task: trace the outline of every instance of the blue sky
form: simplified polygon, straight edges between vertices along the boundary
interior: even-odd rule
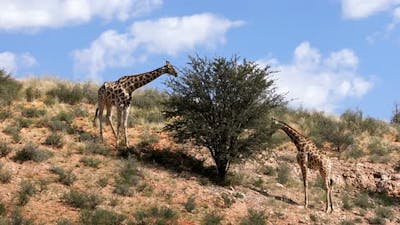
[[[247,2],[219,0],[186,1],[170,0],[32,0],[0,0],[2,11],[0,18],[0,67],[10,71],[15,77],[54,75],[61,78],[80,81],[93,80],[97,82],[116,79],[123,75],[145,72],[161,66],[168,60],[178,67],[185,67],[188,55],[198,54],[202,56],[231,56],[236,54],[264,65],[269,64],[281,72],[276,75],[278,91],[287,92],[292,106],[325,111],[338,114],[349,108],[360,108],[366,115],[389,120],[395,102],[400,102],[399,84],[400,42],[400,0],[350,0],[272,1],[260,0]],[[162,88],[164,77],[153,82],[150,86]]]

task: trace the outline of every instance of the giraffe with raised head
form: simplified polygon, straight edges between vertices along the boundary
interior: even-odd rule
[[[312,141],[307,137],[303,135],[290,126],[284,122],[272,118],[274,124],[278,125],[280,129],[284,131],[289,137],[295,145],[298,151],[297,156],[297,161],[301,169],[303,180],[304,191],[305,199],[305,208],[309,207],[308,206],[308,182],[307,177],[308,169],[318,170],[323,179],[326,192],[326,205],[325,212],[333,212],[333,206],[332,197],[333,181],[331,171],[331,163],[330,159],[326,156],[324,152],[320,151]]]
[[[128,147],[127,130],[127,123],[131,101],[133,92],[137,89],[154,80],[164,74],[169,74],[177,77],[177,72],[168,60],[165,65],[152,71],[140,74],[124,76],[115,81],[110,82],[106,82],[98,89],[98,107],[96,110],[93,124],[99,116],[100,134],[100,140],[103,141],[103,132],[102,117],[104,108],[106,108],[106,112],[107,122],[111,127],[116,140],[116,146],[118,146],[119,134],[120,127],[122,124],[124,135],[124,143],[126,147]],[[117,129],[115,129],[112,123],[112,108],[114,105],[117,109]]]

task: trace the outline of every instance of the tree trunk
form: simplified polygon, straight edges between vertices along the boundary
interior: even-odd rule
[[[229,161],[225,159],[219,159],[215,158],[214,160],[215,160],[217,172],[218,179],[222,181],[224,180],[228,170],[228,167]]]

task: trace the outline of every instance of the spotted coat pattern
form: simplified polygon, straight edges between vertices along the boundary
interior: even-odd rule
[[[295,145],[298,151],[297,156],[297,161],[301,169],[303,180],[305,200],[305,207],[308,208],[308,182],[307,177],[308,169],[316,170],[319,171],[324,181],[324,185],[326,192],[326,212],[332,212],[333,208],[332,195],[333,183],[331,171],[331,163],[330,159],[326,156],[324,152],[320,151],[312,141],[307,137],[306,137],[284,122],[273,119],[273,120],[290,138]]]
[[[177,77],[177,73],[172,65],[167,60],[164,66],[152,71],[135,75],[124,76],[115,81],[110,82],[106,82],[98,89],[98,107],[96,111],[93,123],[99,118],[100,130],[100,138],[103,142],[103,134],[102,119],[104,107],[106,110],[106,114],[107,122],[111,127],[116,140],[116,146],[118,145],[119,131],[122,124],[124,135],[124,143],[126,147],[128,147],[127,132],[127,123],[132,96],[132,93],[137,89],[154,80],[163,74],[170,74]],[[117,129],[115,129],[112,123],[112,108],[114,105],[117,109]]]

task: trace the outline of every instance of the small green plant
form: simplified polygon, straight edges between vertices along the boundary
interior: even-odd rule
[[[192,195],[191,197],[189,197],[184,205],[186,211],[189,212],[193,212],[191,211],[195,210],[196,206],[195,199]]]
[[[232,204],[236,203],[235,202],[235,199],[230,197],[229,194],[225,193],[223,193],[222,192],[221,197],[223,200],[225,207],[228,208],[232,206]]]
[[[70,220],[66,218],[62,218],[57,221],[57,225],[73,225],[74,223]]]
[[[82,209],[95,209],[102,201],[102,199],[96,194],[90,194],[82,192],[73,189],[66,193],[64,194],[63,198],[66,203],[71,206],[74,207]]]
[[[12,115],[12,113],[10,111],[6,110],[0,110],[0,121],[4,121],[6,119],[11,117]]]
[[[272,166],[266,165],[268,166],[266,166],[262,169],[262,173],[265,175],[271,176],[275,176],[276,174],[276,169]]]
[[[376,216],[379,217],[389,219],[393,219],[394,215],[394,213],[392,209],[388,207],[378,207],[375,211]]]
[[[82,157],[80,160],[80,162],[84,164],[86,166],[92,167],[94,168],[98,168],[100,163],[101,163],[101,160],[91,157]]]
[[[31,119],[23,118],[18,118],[16,122],[18,125],[19,126],[22,128],[29,128],[30,126],[33,122]]]
[[[26,89],[25,90],[25,95],[26,99],[28,102],[32,102],[32,101],[41,97],[41,93],[37,88],[29,87]]]
[[[340,225],[354,225],[357,224],[353,221],[355,220],[344,220],[342,221],[341,221]]]
[[[53,167],[49,170],[53,173],[58,175],[59,176],[58,181],[65,185],[72,185],[72,183],[76,180],[76,176],[72,173],[72,170],[67,171],[67,172],[63,169],[59,167]]]
[[[201,223],[203,225],[219,225],[223,224],[220,222],[223,220],[223,216],[219,215],[218,214],[214,212],[215,213],[209,213],[204,216]]]
[[[12,124],[8,126],[4,129],[3,130],[4,133],[11,136],[14,142],[17,143],[19,142],[21,138],[20,136],[21,126],[20,128],[19,124]]]
[[[18,81],[11,77],[11,75],[4,70],[2,68],[0,71],[0,105],[9,105],[14,101],[19,98],[19,95],[22,88],[22,84]]]
[[[74,118],[74,114],[71,112],[62,111],[60,112],[59,113],[50,119],[53,121],[63,121],[69,124],[71,124],[72,123]]]
[[[51,97],[56,98],[61,102],[63,102],[69,104],[75,104],[81,101],[84,97],[84,92],[82,88],[78,83],[71,88],[64,84],[59,84],[54,88],[50,90],[46,93],[46,95]]]
[[[178,218],[178,213],[172,209],[167,207],[154,207],[156,206],[143,210],[139,210],[135,212],[135,218],[139,225],[140,224],[175,224]],[[152,221],[153,223],[149,222]]]
[[[353,209],[351,208],[353,207],[348,194],[344,194],[342,197],[342,200],[343,208],[347,210]]]
[[[39,162],[43,161],[47,159],[53,155],[53,153],[47,150],[44,150],[40,149],[35,145],[31,143],[28,143],[18,151],[16,153],[14,157],[13,158],[14,161],[21,162],[32,160],[31,161]]]
[[[354,204],[359,207],[363,209],[370,208],[372,207],[372,204],[370,203],[368,194],[364,192],[363,192],[359,194],[354,201]]]
[[[266,217],[264,213],[265,212],[255,210],[253,209],[249,209],[248,214],[246,217],[241,220],[240,225],[265,225],[266,223]]]
[[[52,134],[50,134],[46,139],[44,143],[45,144],[51,146],[53,146],[59,148],[63,146],[63,142],[62,137],[61,135],[54,133]]]
[[[47,113],[46,112],[45,110],[42,110],[34,108],[23,108],[21,114],[22,112],[22,116],[29,118],[34,118],[38,117],[43,116]]]
[[[0,143],[0,159],[1,157],[5,157],[11,152],[11,148],[7,145],[4,143]]]
[[[106,177],[102,177],[104,178],[100,178],[97,182],[98,185],[103,188],[107,186],[108,184],[108,178]]]
[[[33,184],[29,181],[25,181],[27,180],[23,181],[22,181],[20,185],[20,189],[18,192],[17,204],[20,206],[22,206],[26,205],[29,201],[30,197],[34,195],[36,193],[36,189]]]
[[[125,161],[123,166],[120,170],[119,175],[115,180],[114,193],[125,196],[131,196],[133,193],[131,189],[132,185],[138,185],[140,180],[143,176],[142,172],[138,169],[136,164],[138,164],[133,159],[129,159]]]
[[[87,142],[85,146],[84,151],[87,154],[97,154],[106,156],[110,155],[112,151],[111,147],[102,144],[90,142]]]
[[[283,163],[278,167],[277,174],[277,181],[282,184],[288,184],[291,180],[292,179],[291,174],[291,170],[287,163]]]
[[[119,214],[112,211],[107,210],[103,209],[97,209],[93,211],[87,210],[82,210],[80,214],[80,220],[81,224],[88,225],[122,225],[124,220],[125,220],[125,216]]]
[[[0,203],[0,217],[6,214],[6,209],[5,205],[1,202]]]
[[[3,168],[3,166],[4,165],[0,164],[0,182],[4,184],[10,182],[12,177],[12,173],[8,170]]]
[[[10,223],[5,223],[8,225],[8,224],[17,225],[32,225],[36,224],[32,221],[34,220],[24,218],[22,214],[20,209],[18,207],[16,210],[12,212],[11,216]]]
[[[159,139],[159,136],[156,134],[150,133],[149,131],[145,131],[144,133],[140,135],[140,142],[138,143],[138,147],[142,147],[143,148],[153,144],[157,143]]]

